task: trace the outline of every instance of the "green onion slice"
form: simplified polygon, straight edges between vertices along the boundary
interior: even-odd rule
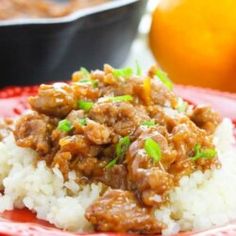
[[[97,88],[98,86],[98,81],[97,80],[87,79],[83,79],[81,80],[77,83],[92,85],[93,88]]]
[[[87,124],[87,118],[82,118],[78,120],[80,121],[79,122],[81,126],[86,126]]]
[[[107,169],[111,168],[116,165],[117,161],[117,158],[116,158],[112,160],[104,167],[107,168],[109,168]]]
[[[130,95],[125,95],[121,96],[111,97],[106,98],[109,100],[107,101],[116,102],[129,102],[133,100],[133,97]]]
[[[173,86],[174,88],[172,81],[168,78],[167,73],[166,73],[160,69],[158,69],[156,73],[156,75],[161,82],[170,90],[173,90]]]
[[[113,71],[113,75],[117,78],[123,78],[127,79],[133,75],[133,69],[130,67],[125,67],[127,68],[119,69],[114,69]]]
[[[207,159],[211,159],[215,157],[216,157],[217,153],[217,152],[214,148],[210,148],[202,149],[200,144],[196,144],[194,147],[194,153],[195,153],[193,157],[192,158],[193,161],[195,161],[201,158]]]
[[[151,157],[154,161],[155,162],[159,162],[161,158],[161,149],[159,144],[151,138],[147,138],[145,141],[144,146],[144,148],[149,157]]]
[[[82,79],[78,82],[80,83],[87,84],[91,84],[91,80],[89,79]]]
[[[93,88],[97,88],[99,84],[97,80],[91,80],[91,81]]]
[[[142,69],[138,61],[136,61],[136,74],[139,76],[143,75],[142,74]]]
[[[116,151],[115,149],[116,155],[116,157],[120,158],[119,159],[124,157],[124,156],[128,149],[131,143],[130,138],[127,136],[121,138],[116,146]]]
[[[73,127],[70,121],[66,119],[62,120],[59,122],[59,123],[57,128],[61,131],[64,132],[68,132],[72,130],[73,128]]]
[[[92,88],[97,88],[98,86],[98,81],[96,80],[92,80],[89,72],[86,68],[82,67],[80,68],[80,72],[82,75],[82,79],[77,82],[79,83],[86,84],[90,84],[94,87]]]
[[[83,77],[82,80],[86,80],[85,79],[89,80],[90,78],[90,74],[88,70],[86,68],[82,67],[81,66],[80,71]]]
[[[146,120],[148,121],[144,121],[142,124],[142,126],[151,127],[155,126],[156,125],[155,120]]]
[[[94,103],[89,101],[81,100],[79,100],[77,104],[78,104],[79,109],[81,109],[87,112],[93,107]]]
[[[127,136],[120,138],[119,142],[116,144],[115,153],[115,158],[107,164],[106,168],[110,168],[114,166],[117,162],[118,161],[122,161],[122,159],[123,159],[125,155],[128,150],[131,143],[131,141],[129,137]]]

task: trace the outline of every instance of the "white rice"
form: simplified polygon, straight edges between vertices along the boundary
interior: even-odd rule
[[[61,173],[57,168],[51,169],[47,167],[45,161],[36,162],[36,153],[29,149],[20,148],[15,145],[13,136],[10,136],[4,140],[4,143],[0,143],[0,182],[1,190],[4,190],[4,195],[0,196],[0,212],[7,210],[11,210],[15,208],[21,208],[26,207],[36,213],[38,218],[46,220],[60,228],[71,231],[88,232],[92,230],[91,224],[85,219],[84,214],[86,208],[99,196],[102,186],[93,184],[81,188],[75,181],[75,173],[70,171],[69,180],[65,182]]]
[[[170,200],[169,204],[161,209],[156,211],[156,217],[165,222],[168,227],[162,232],[164,235],[168,235],[176,233],[179,231],[204,230],[216,226],[224,225],[236,219],[236,148],[232,146],[235,142],[233,134],[233,126],[229,119],[225,119],[216,131],[214,140],[222,166],[222,168],[211,171],[210,170],[203,173],[199,171],[194,172],[191,176],[181,178],[179,187],[174,188],[169,194]]]
[[[36,153],[29,149],[20,148],[15,145],[13,136],[8,136],[0,145],[0,189],[4,191],[4,195],[0,195],[0,212],[13,209],[26,207],[35,212],[38,218],[46,220],[60,228],[72,231],[87,232],[92,230],[92,227],[84,216],[85,210],[99,195],[103,186],[93,184],[82,187],[75,182],[76,177],[74,172],[70,172],[69,176],[69,180],[65,182],[61,173],[57,168],[51,169],[47,167],[45,161],[36,162]],[[220,160],[222,164],[222,168],[217,170],[202,172],[198,171],[187,177],[183,177],[180,182],[180,185],[169,192],[170,200],[169,204],[156,211],[156,218],[167,224],[167,228],[163,230],[163,234],[168,235],[176,233],[183,230],[201,230],[212,227],[225,224],[236,218],[236,150],[233,146],[234,140],[232,123],[226,118],[219,127],[215,135],[214,141],[217,148]]]

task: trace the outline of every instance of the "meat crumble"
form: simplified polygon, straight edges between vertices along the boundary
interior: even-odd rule
[[[33,111],[20,117],[15,126],[14,135],[18,146],[31,148],[39,154],[39,159],[45,159],[50,167],[58,166],[66,179],[70,170],[76,171],[78,182],[84,184],[92,182],[101,182],[105,185],[104,192],[87,210],[85,214],[88,221],[92,223],[97,231],[130,232],[146,234],[159,233],[166,226],[161,222],[156,221],[153,210],[168,202],[168,191],[177,186],[181,177],[192,173],[197,170],[205,171],[220,166],[212,139],[216,128],[221,119],[217,113],[207,106],[192,106],[174,94],[171,83],[164,72],[153,66],[146,75],[135,74],[131,68],[115,69],[106,64],[103,71],[98,70],[89,72],[84,68],[73,74],[71,83],[59,83],[48,85],[41,85],[37,95],[28,99]]]

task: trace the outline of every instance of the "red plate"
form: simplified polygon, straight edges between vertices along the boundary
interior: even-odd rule
[[[29,211],[24,209],[25,210],[16,210],[4,213],[0,215],[0,235],[39,236],[74,236],[77,234],[74,234],[62,231],[55,228],[45,221],[37,220],[34,214]],[[212,90],[192,87],[176,86],[176,93],[193,104],[208,104],[210,105],[224,116],[230,118],[236,125],[236,94],[225,93]],[[32,87],[26,87],[22,88],[16,87],[11,87],[0,90],[0,117],[13,117],[22,113],[28,106],[26,101],[28,96],[33,95],[37,92],[37,86]],[[180,236],[194,235],[197,236],[236,236],[236,224],[233,223],[226,226],[212,229],[204,232],[196,233],[184,233],[178,235]],[[107,233],[105,234],[95,234],[93,235],[110,236],[125,236],[125,234],[113,234]],[[91,234],[87,236],[94,236]]]

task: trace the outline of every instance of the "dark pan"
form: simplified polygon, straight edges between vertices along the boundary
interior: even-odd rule
[[[0,87],[11,85],[22,85],[37,84],[43,82],[65,80],[69,78],[72,72],[82,66],[86,67],[89,69],[101,68],[104,63],[109,63],[118,68],[128,55],[131,44],[136,35],[139,22],[146,5],[147,0],[113,0],[113,1],[87,9],[78,11],[68,16],[54,19],[27,19],[4,21],[0,21]]]

